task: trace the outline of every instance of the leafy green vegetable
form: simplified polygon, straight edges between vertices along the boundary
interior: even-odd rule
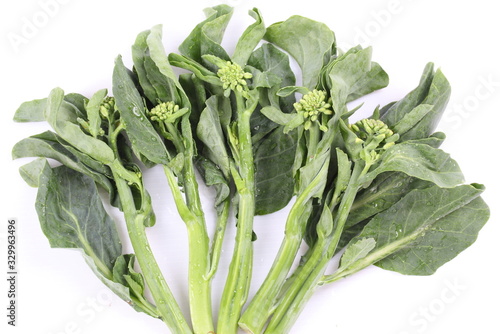
[[[199,23],[178,47],[179,53],[167,53],[163,46],[161,24],[139,33],[131,49],[133,65],[129,70],[119,55],[114,62],[111,97],[106,89],[98,90],[89,98],[77,93],[65,94],[62,88],[53,88],[48,98],[23,102],[13,116],[16,122],[47,122],[53,129],[21,140],[12,147],[12,158],[38,157],[20,168],[20,174],[29,186],[38,188],[36,207],[42,230],[52,247],[78,249],[98,279],[134,309],[165,322],[173,334],[236,334],[239,327],[250,333],[288,333],[313,293],[322,285],[338,281],[372,265],[406,275],[430,275],[470,246],[490,216],[488,207],[481,197],[485,186],[466,183],[457,161],[440,148],[446,135],[434,132],[450,98],[450,84],[442,71],[427,63],[416,88],[400,99],[375,110],[371,117],[352,122],[366,95],[387,86],[390,78],[380,64],[372,60],[372,49],[355,46],[345,51],[337,49],[335,35],[326,24],[296,15],[266,27],[262,13],[256,7],[248,13],[255,21],[241,33],[230,53],[221,45],[234,10],[225,4],[206,9],[206,19]],[[188,276],[189,324],[171,291],[150,246],[145,229],[157,223],[152,198],[144,184],[143,173],[150,168],[163,168],[176,209],[186,227],[189,253]],[[282,241],[269,272],[254,296],[249,296],[254,264],[254,217],[280,211],[290,203]],[[236,225],[234,247],[219,305],[217,324],[214,320],[211,282],[218,270],[229,222]],[[209,187],[213,187],[214,235],[210,236],[198,182],[200,178]],[[105,211],[106,203],[122,210],[126,232]],[[133,253],[123,254],[121,235],[132,245]],[[296,61],[301,72],[298,82],[290,61]],[[47,159],[55,160],[62,165],[52,168]],[[183,68],[187,73],[178,74],[174,67]],[[331,266],[333,258],[341,258],[336,266]],[[356,99],[358,107],[349,107]],[[102,189],[110,196],[100,196]]]

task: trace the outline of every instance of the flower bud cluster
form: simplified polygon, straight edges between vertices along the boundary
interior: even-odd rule
[[[294,103],[294,107],[297,112],[303,116],[304,120],[304,129],[307,130],[312,126],[314,122],[318,122],[319,126],[322,131],[327,131],[326,121],[320,116],[325,115],[332,115],[331,104],[327,102],[327,96],[325,91],[316,89],[304,95],[298,102]]]
[[[362,145],[362,149],[360,152],[360,158],[364,160],[368,163],[373,163],[380,158],[381,153],[394,145],[399,138],[399,134],[395,133],[383,122],[377,119],[363,119],[353,124],[349,124],[349,128],[357,135],[356,144]]]
[[[177,118],[175,114],[179,112],[180,109],[178,105],[171,101],[167,102],[165,102],[161,103],[150,110],[148,114],[151,120],[154,121],[162,122],[166,121],[168,122],[176,118]]]
[[[230,61],[226,61],[225,66],[220,67],[217,73],[218,76],[222,82],[224,90],[230,90],[240,92],[246,92],[248,88],[246,80],[252,78],[252,74],[244,71],[241,66],[237,64]]]
[[[99,108],[100,113],[103,117],[108,118],[108,117],[111,112],[112,114],[115,109],[115,98],[113,97],[109,97],[109,96],[105,98],[101,104],[100,109]]]

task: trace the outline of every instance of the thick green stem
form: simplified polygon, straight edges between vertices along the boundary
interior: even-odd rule
[[[308,219],[312,209],[312,204],[311,199],[315,194],[319,185],[323,182],[324,172],[329,166],[325,163],[314,179],[301,191],[288,215],[285,230],[285,235],[279,251],[271,268],[266,278],[239,321],[240,327],[251,333],[261,333],[270,315],[272,314],[276,301],[299,250],[305,233]],[[314,146],[315,152],[318,142],[319,128],[316,127],[317,133],[311,136],[309,144]]]
[[[298,272],[294,273],[294,279],[281,299],[264,333],[267,334],[276,334],[287,333],[295,322],[306,303],[312,295],[317,286],[317,282],[323,277],[323,273],[329,261],[326,257],[325,246],[328,242],[324,239],[318,239],[317,243],[313,247],[310,256]]]
[[[238,322],[242,309],[247,299],[252,271],[253,257],[252,235],[253,233],[253,220],[255,212],[254,177],[254,165],[250,123],[250,117],[255,107],[246,108],[241,93],[235,92],[237,102],[238,114],[238,146],[239,158],[237,162],[238,171],[232,170],[239,175],[235,175],[237,190],[239,198],[238,207],[238,220],[234,251],[222,297],[218,325],[218,334],[234,334],[237,332]]]
[[[186,334],[192,332],[182,313],[182,312],[164,278],[151,250],[146,234],[144,222],[147,217],[135,208],[134,199],[127,181],[123,179],[113,171],[113,172],[124,213],[127,227],[131,243],[138,262],[162,320],[166,323],[172,332],[176,334]]]
[[[311,205],[310,199],[312,194],[308,192],[303,192],[296,200],[287,218],[285,229],[285,235],[280,248],[273,264],[266,278],[256,294],[243,314],[239,322],[240,327],[250,333],[261,333],[268,319],[271,314],[277,297],[283,285],[296,257],[301,245],[305,231],[307,219],[310,213]],[[314,187],[314,181],[318,181],[314,179],[310,186]]]
[[[187,227],[189,243],[189,272],[188,276],[189,284],[189,294],[191,315],[194,333],[199,334],[205,334],[214,331],[214,327],[212,315],[211,294],[211,281],[206,277],[210,267],[208,247],[209,249],[209,241],[206,232],[204,222],[198,221],[187,222]]]
[[[184,169],[184,183],[186,194],[186,203],[196,219],[190,222],[186,222],[188,231],[189,249],[189,291],[191,312],[193,328],[196,334],[205,334],[214,331],[212,311],[211,284],[211,280],[207,277],[211,267],[209,239],[206,224],[199,194],[198,185],[194,169],[192,155],[186,155]]]
[[[189,249],[189,267],[188,271],[190,308],[194,333],[199,334],[204,334],[214,330],[211,301],[211,281],[206,277],[210,269],[209,240],[204,217],[197,188],[197,184],[192,166],[192,162],[185,161],[184,177],[186,193],[186,201],[185,201],[179,188],[176,177],[168,167],[164,165],[164,170],[176,204],[178,212],[185,223],[187,228]]]
[[[353,202],[360,187],[358,180],[362,176],[368,171],[369,167],[362,162],[356,162],[348,185],[345,191],[336,215],[333,222],[333,234],[324,238],[319,238],[317,242],[313,247],[311,255],[304,264],[295,275],[294,281],[288,288],[275,311],[271,320],[265,332],[267,334],[287,333],[300,314],[305,305],[312,295],[324,276],[324,273],[337,247]]]

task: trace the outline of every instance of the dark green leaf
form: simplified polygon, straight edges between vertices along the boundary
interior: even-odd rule
[[[349,96],[352,94],[356,94],[360,89],[360,83],[364,83],[364,80],[368,77],[372,67],[371,57],[372,49],[370,48],[361,49],[357,48],[353,48],[340,57],[334,60],[328,67],[328,71],[327,73],[329,81],[328,89],[330,90],[333,110],[338,114],[343,114],[347,112],[347,108],[346,103],[350,100]]]
[[[230,195],[230,188],[228,182],[223,174],[221,170],[218,166],[208,159],[200,157],[196,161],[196,165],[207,186],[212,186],[215,188],[216,192],[215,207],[219,207]]]
[[[431,85],[426,97],[421,104],[433,105],[432,110],[427,113],[415,126],[403,135],[401,136],[401,140],[418,139],[428,137],[433,132],[434,132],[441,118],[448,103],[451,93],[451,88],[449,82],[441,71],[437,70],[435,74]]]
[[[348,228],[355,225],[372,216],[389,208],[403,197],[410,191],[414,189],[419,189],[429,187],[432,183],[413,178],[404,173],[398,172],[388,172],[378,175],[369,186],[358,193],[352,206],[345,226]]]
[[[206,102],[206,108],[202,111],[196,132],[198,139],[202,141],[205,146],[204,154],[218,166],[226,177],[229,176],[229,155],[226,148],[226,142],[221,124],[221,120],[219,116],[218,100],[217,96],[211,96]]]
[[[333,32],[325,24],[300,16],[293,16],[283,22],[276,23],[268,27],[264,38],[268,41],[276,45],[286,51],[296,60],[302,71],[302,84],[311,90],[315,88],[318,82],[321,69],[323,66],[325,54],[330,52],[335,42],[335,38]]]
[[[152,28],[150,33],[147,38],[147,45],[149,49],[149,54],[151,59],[154,63],[154,66],[149,64],[146,60],[146,70],[150,78],[154,77],[157,74],[161,74],[163,78],[157,76],[156,80],[152,80],[151,83],[156,90],[160,91],[162,88],[166,90],[166,93],[157,97],[163,102],[172,101],[183,108],[190,108],[190,103],[181,86],[168,60],[168,58],[163,46],[162,37],[161,25],[157,25]]]
[[[207,99],[207,94],[203,82],[191,73],[184,73],[179,76],[179,80],[182,87],[189,99],[192,107],[190,115],[190,119],[192,124],[194,125],[198,123],[200,115],[205,106],[205,102]]]
[[[145,115],[145,107],[141,96],[136,88],[133,80],[123,63],[121,56],[116,59],[113,75],[113,92],[120,115],[125,125],[127,134],[135,151],[139,152],[152,162],[159,164],[166,164],[168,161],[168,154],[165,146],[161,138]]]
[[[425,68],[420,80],[419,85],[402,99],[387,107],[382,109],[380,119],[386,123],[391,128],[397,124],[402,127],[406,121],[405,119],[407,114],[412,112],[416,107],[422,104],[433,106],[415,125],[413,117],[408,118],[409,124],[404,126],[409,130],[401,136],[401,140],[419,139],[428,137],[435,129],[442,115],[450,97],[451,89],[449,82],[440,70],[434,71],[432,63],[429,63]]]
[[[255,196],[256,214],[262,215],[278,211],[287,205],[292,197],[294,192],[293,166],[295,157],[296,143],[296,133],[285,134],[281,126],[273,131],[270,135],[264,138],[254,154],[255,172]]]
[[[479,232],[489,218],[489,209],[485,202],[481,198],[477,198],[468,204],[440,219],[431,227],[425,232],[420,234],[420,239],[406,245],[406,247],[376,263],[377,266],[387,270],[396,271],[403,274],[414,275],[431,275],[441,266],[454,258],[461,252],[467,248],[476,241]],[[407,236],[411,239],[414,236]]]
[[[85,118],[87,118],[86,110],[85,106],[88,102],[88,98],[78,93],[69,93],[64,96],[64,100],[69,103],[73,105],[79,112],[80,117]]]
[[[416,143],[428,145],[435,148],[439,148],[446,138],[445,134],[441,132],[436,132],[429,136],[430,137],[420,139],[410,140],[404,141],[407,143]]]
[[[388,75],[382,68],[379,64],[375,62],[371,62],[371,67],[369,71],[363,76],[356,81],[351,87],[349,95],[347,99],[348,102],[359,98],[375,91],[386,87],[389,83],[389,79]]]
[[[357,271],[373,263],[385,269],[413,275],[430,275],[473,243],[478,233],[489,217],[489,209],[479,196],[483,192],[484,188],[478,185],[465,185],[452,188],[440,188],[436,186],[412,191],[390,209],[383,212],[374,217],[365,227],[359,236],[355,237],[349,244],[353,244],[364,238],[373,238],[376,242],[375,248],[365,257],[353,263],[345,272]]]
[[[396,124],[399,120],[403,118],[406,113],[412,110],[424,100],[430,88],[434,75],[434,66],[432,63],[428,63],[424,69],[420,79],[419,85],[409,93],[402,99],[385,107],[380,110],[380,119],[390,127]]]
[[[40,178],[36,204],[36,208],[43,231],[50,243],[51,247],[58,248],[78,248],[94,260],[98,269],[107,277],[112,270],[115,260],[121,253],[121,244],[114,222],[104,209],[93,179],[62,165],[51,170],[47,164]]]
[[[115,264],[113,268],[113,280],[125,286],[129,287],[131,293],[132,293],[139,297],[143,295],[145,286],[144,279],[142,274],[136,272],[134,268],[135,260],[135,254],[124,254],[117,258]]]
[[[393,171],[402,172],[413,177],[432,182],[441,187],[453,187],[463,182],[464,178],[457,163],[448,154],[441,150],[422,144],[404,142],[390,147],[382,156],[378,166],[366,174],[360,181],[361,183],[370,182],[374,180],[376,176],[384,172]]]
[[[150,59],[148,46],[147,45],[147,38],[150,33],[149,29],[138,34],[136,38],[135,42],[132,46],[132,57],[134,65],[135,72],[137,73],[138,79],[145,96],[147,97],[152,104],[156,104],[160,93],[156,91],[155,87],[152,83],[153,78],[148,77],[148,73],[146,69],[146,65],[145,63],[147,59]]]
[[[266,43],[253,52],[248,60],[248,64],[260,72],[253,80],[253,85],[258,87],[259,81],[261,87],[268,85],[267,89],[260,94],[265,96],[266,100],[261,99],[261,104],[263,107],[270,105],[280,109],[287,113],[293,112],[293,104],[295,101],[295,96],[291,95],[282,97],[277,94],[281,88],[295,85],[295,75],[290,66],[290,61],[289,56],[270,43]]]
[[[196,26],[187,38],[183,41],[179,47],[179,51],[184,55],[199,63],[203,63],[202,59],[202,55],[210,54],[226,60],[230,60],[226,52],[220,44],[222,40],[225,30],[233,13],[233,9],[226,5],[220,5],[204,10],[207,18]]]
[[[233,62],[238,64],[243,67],[247,62],[250,56],[258,44],[262,39],[266,31],[261,14],[258,9],[254,8],[253,10],[249,11],[249,15],[253,17],[257,21],[251,25],[243,32],[238,41],[233,56],[231,57]]]

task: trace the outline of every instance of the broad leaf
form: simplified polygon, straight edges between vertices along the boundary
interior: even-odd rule
[[[392,130],[397,133],[401,136],[410,130],[428,114],[432,110],[433,106],[426,104],[421,104],[412,109],[411,111],[404,115],[402,119],[392,126]]]
[[[276,23],[268,27],[264,38],[268,41],[276,45],[286,51],[296,60],[302,71],[302,85],[311,90],[315,88],[318,82],[322,66],[323,67],[325,55],[332,51],[335,41],[334,33],[325,24],[300,16],[293,16],[283,22]]]
[[[158,91],[163,88],[167,90],[165,96],[158,96],[162,102],[172,101],[182,107],[190,107],[190,103],[181,86],[176,75],[173,70],[168,60],[168,57],[163,47],[161,25],[157,25],[152,28],[150,33],[147,38],[147,43],[151,59],[154,63],[155,66],[150,65],[146,61],[146,71],[150,77],[154,77],[156,73],[163,76],[163,78],[158,77],[156,82],[152,81],[153,87]]]
[[[350,245],[354,244],[363,238],[372,238],[376,241],[376,245],[367,256],[354,262],[340,273],[334,275],[345,275],[359,270],[373,263],[385,269],[411,275],[429,275],[433,273],[441,266],[452,259],[474,242],[479,232],[489,217],[489,209],[480,196],[484,189],[481,185],[463,185],[453,188],[440,188],[436,186],[412,191],[391,208],[375,216],[365,227],[359,236],[351,240]]]
[[[191,104],[190,121],[193,126],[198,123],[200,115],[205,106],[205,102],[207,99],[207,93],[204,86],[203,82],[199,79],[192,73],[184,73],[179,76],[179,81]]]
[[[419,85],[409,93],[405,97],[398,101],[390,104],[380,110],[380,119],[390,127],[394,126],[397,122],[403,118],[405,114],[417,107],[426,97],[431,85],[434,75],[434,66],[432,63],[428,63],[425,67],[420,79]]]
[[[290,66],[290,61],[289,56],[270,43],[265,43],[253,52],[248,60],[248,64],[260,72],[259,76],[265,78],[270,84],[265,93],[266,100],[265,101],[261,95],[261,104],[263,107],[270,105],[280,109],[287,113],[293,111],[293,104],[296,98],[292,95],[281,97],[277,94],[281,88],[295,85],[296,80],[295,75]],[[272,86],[273,80],[276,80],[276,84]],[[253,81],[256,82],[259,78],[255,77]]]
[[[457,163],[448,154],[443,151],[424,144],[410,143],[404,142],[390,147],[382,156],[378,166],[366,174],[360,181],[361,184],[370,182],[374,180],[376,176],[384,172],[393,171],[402,172],[413,177],[432,182],[441,187],[453,187],[463,182],[464,178]]]
[[[421,104],[426,105],[432,105],[433,107],[422,119],[419,123],[412,127],[408,132],[401,136],[401,140],[418,139],[428,137],[433,132],[434,132],[441,118],[448,103],[451,93],[451,88],[447,79],[441,71],[442,70],[437,70],[435,74],[429,90],[426,97]]]
[[[391,128],[397,124],[400,128],[403,126],[409,130],[402,135],[400,140],[418,139],[428,137],[435,129],[444,111],[450,97],[451,89],[449,82],[440,70],[434,71],[432,62],[425,67],[419,85],[402,99],[388,107],[381,110],[381,115],[380,119],[386,123]],[[413,110],[420,105],[428,105],[433,107],[415,124],[414,116],[408,118],[406,115],[410,113],[417,113]],[[411,123],[406,125],[407,121]]]
[[[378,175],[369,186],[358,193],[352,206],[345,226],[348,228],[355,225],[372,216],[389,208],[413,189],[426,188],[430,186],[430,182],[411,177],[404,173],[400,172],[388,172]]]
[[[237,43],[233,56],[231,57],[233,62],[239,64],[241,67],[245,66],[250,56],[258,44],[262,39],[266,31],[261,14],[258,9],[254,8],[253,10],[249,11],[249,15],[253,17],[257,21],[249,26],[242,34]]]
[[[159,98],[160,92],[157,92],[152,82],[155,79],[148,77],[148,72],[146,68],[146,62],[151,63],[147,42],[147,38],[150,33],[149,29],[138,34],[136,38],[135,42],[132,46],[132,58],[134,66],[134,69],[137,74],[138,79],[144,94],[147,98],[152,104],[156,104],[156,102]]]
[[[190,58],[199,63],[203,63],[205,65],[210,65],[202,60],[202,55],[211,54],[223,59],[229,60],[229,57],[220,44],[222,40],[225,30],[233,13],[233,9],[226,5],[219,5],[205,10],[205,12],[207,19],[197,25],[186,39],[181,44],[179,47],[181,54]]]
[[[113,74],[113,92],[115,99],[121,118],[125,125],[127,134],[135,151],[139,152],[152,162],[159,164],[166,164],[168,161],[168,154],[165,146],[161,138],[145,115],[145,106],[141,97],[127,69],[124,65],[121,57],[117,57]]]
[[[87,112],[85,107],[88,102],[88,98],[78,93],[69,93],[64,96],[64,100],[72,105],[77,109],[79,116],[85,119],[87,119]]]
[[[36,208],[42,229],[50,243],[51,247],[58,248],[78,248],[94,260],[98,269],[106,276],[111,272],[116,259],[121,253],[121,245],[118,233],[112,218],[108,215],[103,206],[94,182],[91,178],[64,166],[57,167],[52,169],[47,165],[40,177]]]
[[[16,111],[14,117],[14,121],[19,122],[36,122],[45,121],[44,112],[46,107],[47,99],[46,98],[42,99],[38,99],[22,103]]]
[[[254,153],[255,175],[255,196],[256,214],[261,215],[278,211],[288,204],[294,193],[294,189],[293,166],[295,157],[296,143],[296,131],[286,135],[280,126],[263,140]]]
[[[371,62],[371,66],[370,70],[357,80],[351,87],[349,95],[347,99],[348,102],[359,98],[375,91],[386,87],[389,83],[389,79],[388,75],[379,64],[375,62]]]
[[[351,94],[357,94],[356,92],[360,91],[360,82],[362,83],[371,71],[371,55],[372,51],[371,48],[360,49],[358,48],[353,48],[340,57],[334,60],[328,68],[327,74],[329,79],[328,86],[331,96],[333,109],[336,113],[341,115],[347,112],[346,104],[350,99]]]

